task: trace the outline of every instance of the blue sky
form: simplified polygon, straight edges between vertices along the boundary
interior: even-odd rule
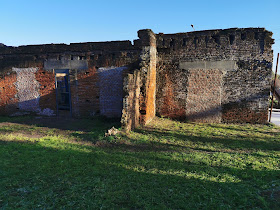
[[[196,30],[220,29],[237,27],[241,28],[248,27],[264,27],[274,33],[275,45],[273,46],[275,57],[277,52],[280,52],[280,0],[237,0],[233,1],[223,0],[171,0],[167,1],[141,0],[136,1],[130,0],[97,0],[83,0],[83,1],[71,0],[0,0],[0,43],[13,46],[32,44],[59,43],[88,42],[118,40],[130,40],[137,39],[137,31],[140,29],[150,28],[155,32],[172,33],[192,31],[191,24],[193,24]]]

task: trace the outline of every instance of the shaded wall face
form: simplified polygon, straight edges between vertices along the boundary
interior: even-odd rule
[[[1,93],[0,102],[0,114],[10,115],[27,112],[33,112],[38,114],[51,116],[57,114],[55,79],[55,70],[69,70],[69,78],[72,113],[74,117],[87,117],[101,114],[110,117],[120,117],[122,110],[122,99],[123,95],[122,86],[123,79],[122,72],[129,64],[135,62],[139,57],[139,52],[138,48],[134,48],[128,40],[123,42],[103,43],[89,43],[69,45],[50,45],[30,46],[14,48],[10,47],[0,48],[0,89]]]
[[[221,107],[222,99],[223,72],[219,70],[215,69],[207,70],[199,69],[201,70],[190,70],[188,76],[187,90],[186,111],[186,117],[188,120],[202,122],[222,122],[222,111]]]
[[[10,113],[16,111],[18,107],[14,104],[17,104],[18,100],[15,96],[17,92],[16,86],[13,84],[15,84],[17,80],[17,76],[15,72],[12,73],[1,77],[0,80],[0,113],[1,115],[5,115],[6,113]]]
[[[154,116],[156,110],[159,115],[182,120],[189,120],[201,122],[241,122],[262,123],[266,122],[267,114],[272,62],[271,39],[271,33],[263,29],[233,29],[206,31],[178,34],[160,34],[156,35],[150,30],[140,30],[138,34],[140,39],[135,41],[134,45],[127,41],[96,43],[82,43],[66,45],[49,45],[10,47],[0,47],[0,91],[5,94],[0,97],[1,113],[13,113],[23,110],[34,110],[38,113],[50,115],[56,114],[56,101],[54,69],[68,69],[71,94],[71,100],[73,116],[81,117],[102,114],[109,116],[120,116],[121,110],[121,102],[123,97],[122,123],[130,128],[148,123]],[[121,74],[124,80],[124,95],[120,89],[122,85]],[[26,95],[24,91],[25,83],[29,90]]]
[[[55,82],[55,78],[54,71],[47,71],[42,68],[44,67],[40,67],[36,73],[35,76],[37,81],[40,85],[39,88],[39,92],[40,96],[39,105],[44,115],[49,115],[56,114],[56,101]]]
[[[32,111],[33,110],[37,110],[40,108],[39,105],[39,99],[40,95],[39,92],[39,88],[40,84],[38,82],[35,77],[35,73],[39,70],[36,68],[13,68],[12,70],[16,72],[17,76],[17,80],[15,84],[17,91],[18,103],[19,109],[24,110]]]
[[[72,115],[75,117],[90,117],[100,113],[99,102],[99,89],[98,84],[97,84],[99,80],[97,70],[94,66],[90,68],[85,70],[70,70],[70,85],[71,95],[72,111]]]
[[[122,126],[125,131],[129,131],[132,130],[140,125],[140,93],[142,84],[142,80],[143,78],[140,70],[132,69],[132,71],[126,70],[123,73],[124,77],[123,86],[124,94],[123,103],[122,116],[121,120]]]
[[[239,122],[262,123],[267,122],[268,101],[271,77],[272,57],[272,53],[271,46],[273,42],[271,38],[271,33],[261,29],[230,29],[226,30],[219,30],[195,32],[183,34],[159,34],[157,38],[158,58],[159,56],[157,82],[157,114],[175,119],[184,119],[201,122]]]
[[[122,76],[122,70],[127,67],[121,67],[99,68],[97,71],[94,67],[84,70],[69,70],[70,93],[72,106],[72,113],[74,117],[88,117],[100,114],[109,117],[121,117],[122,109],[122,100],[123,94],[122,85],[123,81]],[[0,107],[1,105],[1,114],[15,115],[26,112],[32,112],[41,115],[45,115],[52,116],[56,115],[56,102],[55,75],[54,71],[46,70],[32,67],[30,68],[13,68],[13,72],[0,80],[1,94]]]
[[[112,117],[120,118],[122,114],[123,102],[123,71],[128,68],[126,67],[109,67],[105,68],[98,68],[100,93],[99,99],[100,103],[100,114],[105,116]]]
[[[46,86],[40,79],[48,81],[48,77],[45,71],[39,70],[39,68],[12,68],[12,71],[2,78],[1,90],[5,90],[1,94],[1,100],[0,107],[2,116],[7,114],[12,115],[17,115],[23,112],[33,112],[39,114],[46,115],[50,116],[55,115],[55,104],[54,83],[49,83]],[[54,82],[54,77],[54,76],[51,72],[51,77]],[[45,76],[43,77],[38,76],[42,73]],[[48,87],[52,91],[47,91]]]
[[[247,61],[238,61],[236,64],[237,68],[226,72],[224,83],[224,100],[222,106],[222,114],[224,122],[242,122],[265,123],[267,122],[269,101],[268,100],[270,93],[271,75],[271,71],[272,63],[266,60],[251,60]]]
[[[158,63],[157,84],[156,107],[157,115],[167,117],[178,120],[186,120],[186,110],[185,108],[186,104],[187,92],[188,72],[175,68],[171,65],[167,64],[163,64],[162,62]],[[172,68],[172,71],[167,70]]]

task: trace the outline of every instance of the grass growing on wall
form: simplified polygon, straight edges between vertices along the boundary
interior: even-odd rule
[[[6,209],[23,208],[88,208],[92,209],[107,208],[135,208],[162,209],[166,208],[175,209],[201,209],[254,208],[275,209],[279,208],[280,196],[280,173],[279,169],[280,149],[280,128],[270,125],[262,125],[205,124],[183,123],[157,118],[146,127],[137,130],[126,135],[104,137],[105,131],[117,123],[100,119],[70,120],[64,121],[31,117],[5,118],[1,117],[0,122],[0,208]]]

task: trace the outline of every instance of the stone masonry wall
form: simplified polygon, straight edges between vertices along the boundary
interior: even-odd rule
[[[209,116],[208,110],[212,110],[215,106],[220,113],[214,122],[236,122],[267,123],[268,99],[269,95],[273,53],[271,47],[273,43],[272,33],[262,28],[248,28],[244,29],[232,28],[234,29],[202,31],[174,34],[157,34],[158,63],[157,84],[157,93],[156,106],[158,115],[178,119],[182,119],[193,120],[201,122],[213,122],[213,118]],[[218,84],[222,83],[221,88],[221,105],[211,98],[217,97],[218,89],[213,92],[209,91],[213,78],[210,73],[207,80],[198,75],[201,70],[205,71],[222,72],[222,74],[216,75]],[[189,83],[188,79],[194,79],[194,72],[197,71],[196,79],[198,85],[195,87]],[[196,94],[190,94],[189,90],[193,92],[197,88]],[[197,104],[198,106],[189,105],[191,103]]]
[[[15,105],[18,101],[18,99],[14,97],[16,95],[17,91],[15,84],[17,80],[17,76],[15,72],[0,77],[0,113],[1,115],[5,115],[7,113],[15,112],[17,111],[17,107]]]
[[[41,109],[44,115],[55,115],[56,113],[56,103],[55,84],[55,76],[53,71],[48,71],[44,70],[42,66],[39,66],[39,70],[35,74],[37,82],[39,83],[39,93],[40,95],[39,106]]]
[[[20,104],[27,104],[24,110],[37,110],[36,114],[51,115],[56,114],[55,69],[68,69],[70,86],[72,109],[72,116],[77,117],[87,117],[102,114],[109,117],[116,116],[120,117],[122,109],[122,83],[121,72],[114,73],[114,69],[122,69],[138,60],[141,49],[139,46],[133,46],[130,41],[112,41],[114,42],[86,43],[76,43],[68,45],[64,44],[34,45],[30,46],[10,47],[3,45],[0,48],[0,74],[1,78],[0,86],[1,91],[6,95],[1,95],[0,106],[1,114],[5,114],[12,115],[17,112],[23,111]],[[116,86],[111,95],[114,98],[114,92],[119,100],[118,107],[111,98],[111,103],[104,102],[104,81],[99,80],[103,79],[102,74],[98,69],[107,69],[113,69],[109,76],[106,80],[108,85],[117,81]],[[16,75],[25,75],[28,85],[31,81],[34,83],[25,90],[17,78],[24,78]],[[32,99],[22,97],[21,91],[25,92],[28,88],[27,95],[34,95]],[[24,73],[26,69],[37,69],[34,72]],[[106,105],[106,110],[115,110],[110,112],[103,112]],[[12,71],[16,69],[19,71]]]
[[[157,60],[156,41],[155,34],[151,30],[147,29],[138,31],[138,35],[140,39],[135,41],[135,46],[141,46],[142,50],[140,56],[139,64],[133,67],[133,65],[129,70],[124,72],[124,95],[122,117],[121,121],[124,129],[128,131],[140,125],[145,125],[153,119],[155,115],[155,108],[156,80],[156,64]]]
[[[155,34],[150,30],[141,30],[137,32],[140,39],[139,40],[142,46],[142,51],[140,57],[140,70],[142,78],[142,85],[140,89],[140,124],[145,125],[154,118],[155,114],[155,103],[156,97],[155,99],[156,89],[156,64],[157,60],[156,39]]]
[[[100,111],[101,115],[104,115],[110,117],[120,118],[122,114],[123,104],[123,77],[122,79],[123,72],[127,67],[109,67],[105,68],[99,68],[98,71],[99,76],[100,102]]]
[[[189,70],[187,88],[186,113],[186,117],[188,120],[202,122],[221,122],[222,118],[221,107],[222,98],[223,72],[219,70],[205,70],[202,69],[198,70]]]
[[[140,125],[140,91],[142,84],[142,75],[140,70],[136,70],[132,69],[133,70],[126,70],[123,72],[124,76],[123,85],[124,96],[123,101],[123,105],[121,122],[123,128],[126,132],[132,130]]]
[[[55,70],[69,70],[69,77],[71,97],[72,113],[74,117],[86,117],[102,114],[109,117],[122,117],[121,121],[126,130],[148,123],[156,114],[174,119],[202,122],[233,122],[266,123],[267,116],[273,53],[271,49],[273,42],[272,33],[262,28],[250,28],[242,29],[235,28],[231,29],[202,31],[173,34],[155,34],[149,29],[138,31],[139,40],[135,40],[133,45],[130,41],[96,42],[85,43],[36,45],[13,47],[0,45],[0,114],[7,114],[12,115],[18,112],[34,110],[37,114],[50,115],[56,114]]]
[[[39,103],[40,96],[39,92],[39,88],[40,84],[38,82],[35,77],[35,74],[38,70],[38,68],[13,68],[12,70],[16,72],[17,74],[17,80],[15,84],[17,90],[18,106],[20,110],[33,111],[37,111],[39,108],[40,110]]]

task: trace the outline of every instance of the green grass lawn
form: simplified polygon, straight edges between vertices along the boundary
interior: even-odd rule
[[[182,123],[165,119],[156,118],[147,127],[138,129],[126,135],[122,134],[115,136],[104,137],[105,131],[114,125],[119,128],[119,123],[102,119],[66,120],[56,120],[56,118],[21,117],[11,118],[0,117],[0,209],[52,209],[56,208],[107,209],[221,209],[280,209],[280,128],[272,125],[260,125],[206,124]]]

